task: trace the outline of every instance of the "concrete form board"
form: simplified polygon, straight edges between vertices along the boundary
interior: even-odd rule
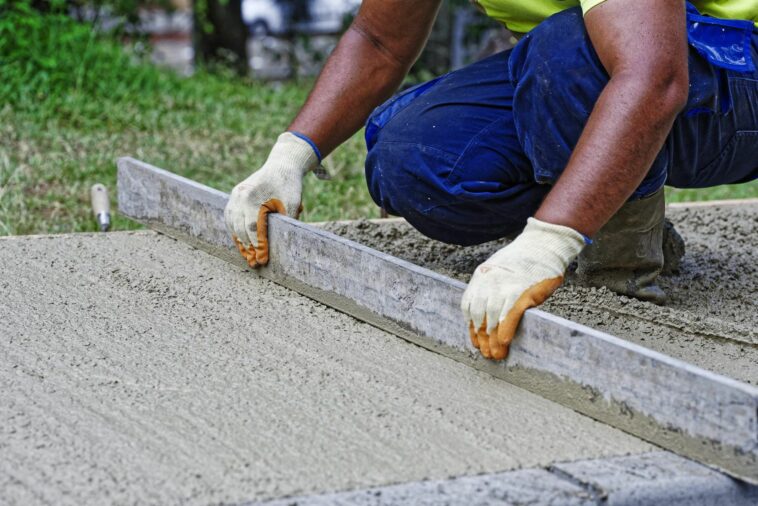
[[[439,480],[406,483],[383,487],[319,495],[295,497],[253,504],[261,506],[382,506],[402,504],[411,504],[423,506],[442,505],[454,506],[531,504],[568,506],[579,505],[638,506],[660,505],[675,506],[751,506],[758,502],[758,487],[744,484],[696,463],[667,452],[653,452],[638,455],[585,460],[554,465],[547,469],[531,469]]]
[[[464,284],[281,215],[270,216],[271,263],[259,271],[261,275],[407,339],[505,379],[527,389],[672,450],[758,484],[758,388],[720,376],[634,344],[537,310],[528,311],[506,362],[496,363],[482,359],[470,344],[458,305]],[[241,265],[223,224],[223,210],[228,195],[171,173],[129,158],[119,160],[119,208],[124,214]]]

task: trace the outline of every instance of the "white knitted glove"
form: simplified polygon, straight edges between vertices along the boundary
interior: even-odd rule
[[[569,227],[551,224],[530,217],[521,234],[512,242],[494,254],[476,269],[462,299],[461,306],[469,327],[472,344],[479,349],[484,357],[499,360],[505,358],[519,323],[525,311],[544,302],[561,284],[568,265],[581,251],[585,244],[583,235]]]
[[[281,213],[297,218],[301,210],[302,181],[305,174],[319,166],[319,160],[314,150],[309,143],[287,131],[279,136],[264,165],[233,189],[225,209],[225,219],[227,228],[241,253],[251,267],[265,265],[268,261],[267,215],[271,212]]]

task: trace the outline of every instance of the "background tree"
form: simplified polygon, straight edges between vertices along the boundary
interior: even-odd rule
[[[211,67],[221,64],[229,65],[242,75],[248,73],[248,62],[247,47],[248,29],[242,19],[241,0],[195,0],[193,8],[194,25],[193,30],[193,43],[196,62]]]

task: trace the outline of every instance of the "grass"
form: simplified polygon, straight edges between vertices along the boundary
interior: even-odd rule
[[[719,200],[738,199],[753,199],[758,198],[758,179],[749,183],[734,185],[724,185],[710,188],[694,189],[684,189],[666,188],[666,198],[667,202],[680,202],[703,201]]]
[[[283,130],[306,94],[307,85],[291,85],[275,88],[204,76],[177,83],[181,87],[192,88],[192,98],[186,95],[157,96],[143,104],[99,99],[92,111],[76,111],[77,117],[52,117],[40,122],[38,111],[18,111],[8,107],[0,111],[0,235],[92,231],[96,228],[90,209],[89,188],[97,181],[108,187],[115,202],[115,160],[121,156],[132,156],[226,191],[262,164],[276,135]],[[357,135],[326,160],[334,180],[320,181],[311,176],[306,177],[303,220],[328,220],[378,216],[379,211],[371,200],[363,181],[362,162],[366,150]],[[116,214],[113,230],[136,228],[136,224]]]
[[[79,25],[62,16],[42,16],[27,12],[0,14],[0,235],[77,232],[97,230],[90,210],[89,187],[97,181],[107,185],[115,201],[115,159],[129,155],[226,191],[262,164],[274,139],[285,128],[305,98],[311,83],[265,84],[229,76],[200,73],[186,79],[143,63],[113,42],[96,38],[86,26]],[[311,221],[378,217],[379,211],[368,195],[362,171],[365,148],[359,133],[326,160],[334,179],[322,182],[309,175],[305,180],[303,220]],[[673,190],[668,193],[670,201],[758,197],[758,182],[745,185],[699,190]],[[118,215],[114,216],[113,230],[135,229],[138,225]]]
[[[0,0],[0,235],[75,232],[97,230],[90,208],[89,189],[96,181],[106,185],[115,201],[116,158],[129,155],[226,191],[263,164],[271,146],[304,101],[311,83],[266,84],[224,75],[201,72],[187,79],[145,63],[115,42],[96,37],[88,27],[58,15],[43,16],[23,7],[4,11]],[[325,161],[333,176],[333,181],[320,181],[310,175],[305,179],[303,219],[313,221],[379,216],[379,211],[368,194],[363,177],[364,144],[359,133]],[[119,216],[114,217],[113,230],[136,228],[137,224]]]

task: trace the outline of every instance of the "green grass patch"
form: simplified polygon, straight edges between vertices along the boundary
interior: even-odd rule
[[[85,127],[54,119],[40,123],[33,113],[14,111],[8,107],[0,112],[0,235],[94,231],[96,226],[90,210],[89,189],[96,182],[101,182],[109,188],[114,206],[116,189],[116,159],[121,156],[132,156],[220,189],[226,191],[262,164],[276,135],[285,128],[289,118],[304,97],[306,87],[293,86],[290,90],[278,90],[225,83],[221,91],[238,96],[237,100],[226,100],[230,108],[205,115],[177,101],[174,106],[144,109],[138,105],[98,101],[101,121]],[[379,212],[369,197],[363,178],[362,161],[366,151],[357,135],[325,161],[333,175],[333,181],[320,181],[311,176],[305,178],[303,219],[311,221],[377,217]],[[115,215],[113,230],[136,228],[136,223]],[[108,121],[111,114],[130,118],[138,127]],[[227,125],[245,121],[245,128],[233,129]],[[238,100],[247,95],[248,101]],[[210,96],[206,101],[216,103]],[[259,101],[265,96],[267,103]]]
[[[738,199],[753,199],[758,198],[758,179],[749,183],[734,185],[724,185],[715,187],[698,189],[684,189],[666,188],[666,198],[667,202],[680,202],[703,201]]]
[[[129,155],[226,191],[262,164],[271,146],[304,101],[311,83],[265,84],[235,77],[201,72],[187,79],[154,67],[113,41],[96,36],[89,28],[61,15],[40,15],[26,8],[24,1],[13,4],[0,0],[0,235],[55,233],[97,230],[89,204],[89,187],[97,181],[107,185],[115,202],[115,159]],[[305,180],[303,220],[313,221],[378,217],[379,212],[368,194],[363,175],[364,144],[359,133],[325,161],[334,179],[322,182],[309,175]],[[758,197],[758,183],[704,190],[669,191],[671,201]],[[135,223],[115,215],[113,230],[136,228]]]
[[[4,10],[0,1],[0,235],[54,233],[97,230],[90,208],[89,187],[97,181],[106,185],[115,201],[116,158],[129,155],[226,191],[263,164],[271,146],[304,101],[311,83],[266,84],[236,77],[200,72],[188,79],[150,65],[111,40],[96,37],[90,29],[58,14],[42,16],[30,11]],[[360,133],[325,160],[334,180],[322,182],[309,175],[305,182],[303,219],[310,221],[378,217],[379,211],[369,196],[363,177],[365,150]],[[114,230],[134,228],[136,224],[116,215],[113,226]]]

